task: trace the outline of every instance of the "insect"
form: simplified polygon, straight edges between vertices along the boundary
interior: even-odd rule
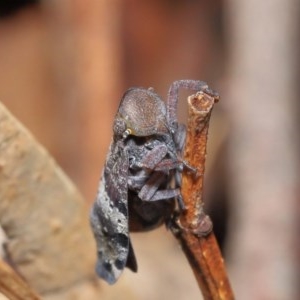
[[[202,91],[210,90],[205,82],[193,80],[180,80],[172,83],[170,87],[166,105],[152,88],[147,89],[141,88],[132,88],[126,91],[121,100],[113,125],[113,138],[107,156],[96,199],[91,210],[90,221],[97,245],[97,251],[98,259],[96,267],[96,273],[110,284],[115,283],[125,267],[137,272],[137,263],[129,235],[129,231],[146,231],[157,227],[164,223],[168,222],[174,213],[175,209],[185,210],[180,191],[181,173],[184,168],[193,169],[180,158],[185,142],[186,130],[184,125],[177,122],[177,107],[180,88]]]

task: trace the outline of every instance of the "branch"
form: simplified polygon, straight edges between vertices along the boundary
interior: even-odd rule
[[[174,230],[174,234],[179,241],[192,268],[197,281],[205,300],[232,300],[234,298],[226,272],[221,253],[214,235],[212,231],[212,224],[209,217],[203,212],[203,182],[205,166],[206,150],[209,122],[212,109],[215,102],[219,99],[218,95],[208,89],[205,93],[201,92],[188,98],[189,111],[188,130],[184,159],[191,166],[196,167],[198,176],[195,176],[189,172],[184,171],[183,175],[181,192],[187,209],[185,213],[181,215],[178,224],[178,230]]]

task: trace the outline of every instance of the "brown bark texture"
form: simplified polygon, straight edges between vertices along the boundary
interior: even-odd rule
[[[233,300],[234,298],[224,264],[223,258],[212,230],[212,224],[210,218],[203,212],[203,182],[205,167],[207,141],[210,116],[215,102],[219,99],[218,95],[215,93],[210,94],[201,92],[188,98],[189,111],[188,126],[188,132],[184,156],[184,160],[190,165],[197,168],[197,174],[185,171],[183,174],[181,191],[187,209],[185,213],[180,216],[179,223],[179,231],[174,234],[179,240],[185,254],[190,264],[202,293],[205,300]]]

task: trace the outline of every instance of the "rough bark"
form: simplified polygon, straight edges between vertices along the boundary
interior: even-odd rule
[[[187,211],[179,217],[179,230],[174,232],[180,243],[193,271],[198,284],[205,300],[233,300],[234,298],[227,275],[224,264],[223,258],[212,230],[212,223],[209,217],[204,214],[203,207],[203,182],[205,167],[209,122],[214,102],[219,100],[218,94],[208,94],[204,92],[196,95],[193,95],[188,98],[189,114],[187,132],[187,139],[184,154],[184,160],[192,166],[197,167],[197,175],[185,171],[183,174],[181,191]]]

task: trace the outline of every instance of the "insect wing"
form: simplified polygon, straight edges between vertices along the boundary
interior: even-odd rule
[[[127,185],[129,163],[128,154],[119,143],[113,144],[111,146],[97,194],[96,200],[92,209],[90,219],[97,244],[98,258],[96,270],[99,276],[111,284],[115,283],[122,272],[126,265],[136,272],[136,263],[134,254],[129,240],[128,219],[128,206],[127,202],[128,192],[128,183]]]

